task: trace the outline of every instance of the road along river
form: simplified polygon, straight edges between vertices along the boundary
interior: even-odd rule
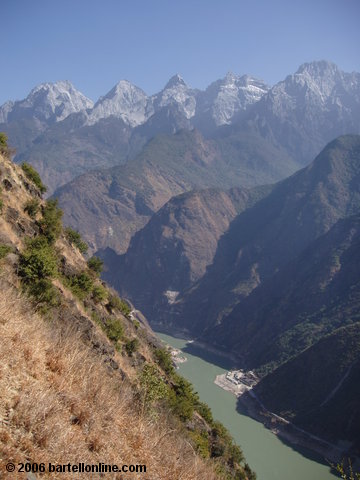
[[[337,477],[331,473],[328,464],[322,461],[321,457],[306,449],[296,447],[285,443],[262,424],[247,415],[245,407],[237,406],[237,399],[235,395],[222,389],[214,383],[216,376],[224,373],[232,367],[229,361],[215,353],[210,352],[184,340],[167,335],[158,333],[159,338],[169,345],[182,351],[188,360],[179,364],[179,373],[191,382],[202,400],[206,402],[212,409],[214,417],[223,423],[228,429],[237,443],[243,450],[247,461],[251,467],[257,474],[258,480],[333,480]]]

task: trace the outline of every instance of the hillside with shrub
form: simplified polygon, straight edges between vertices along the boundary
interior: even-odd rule
[[[143,315],[131,312],[131,306],[99,279],[103,264],[97,257],[83,258],[87,246],[77,231],[62,226],[62,213],[56,200],[42,200],[42,181],[32,167],[13,165],[5,153],[0,158],[1,203],[0,226],[0,385],[0,460],[2,473],[6,462],[52,463],[60,464],[85,462],[89,464],[146,465],[146,471],[150,478],[167,479],[254,479],[255,475],[246,463],[240,448],[236,446],[225,428],[213,419],[210,409],[200,399],[190,384],[176,373],[169,354],[150,329]],[[40,478],[73,478],[69,473],[43,473]],[[7,478],[27,478],[27,473],[9,474]],[[132,473],[132,479],[144,478],[144,473]],[[122,478],[120,473],[110,478]]]

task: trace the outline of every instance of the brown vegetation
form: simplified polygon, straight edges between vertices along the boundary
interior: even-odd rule
[[[215,474],[195,453],[186,439],[179,438],[174,430],[170,429],[166,418],[155,418],[135,412],[132,390],[126,381],[120,382],[118,377],[81,341],[78,334],[69,328],[63,329],[32,313],[28,302],[3,280],[0,287],[2,292],[0,300],[0,389],[1,393],[0,412],[0,435],[1,473],[6,461],[18,462],[49,462],[62,464],[83,462],[90,464],[101,462],[112,464],[145,464],[151,479],[216,479]],[[54,474],[42,478],[72,478],[72,474]],[[131,478],[146,478],[145,474],[131,474]],[[9,474],[9,478],[26,478],[19,475]],[[113,478],[122,478],[114,474]]]

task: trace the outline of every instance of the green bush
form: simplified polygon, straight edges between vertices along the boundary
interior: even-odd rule
[[[203,417],[205,421],[211,425],[212,424],[214,420],[213,419],[212,413],[210,407],[205,403],[200,401],[196,403],[195,408],[198,413]]]
[[[103,266],[103,261],[99,258],[95,256],[92,256],[87,262],[87,264],[89,268],[90,269],[98,275],[102,272]]]
[[[131,309],[127,302],[121,299],[120,301],[121,303],[121,307],[119,309],[124,316],[129,317],[130,313],[131,313]]]
[[[21,166],[27,178],[35,184],[42,194],[46,192],[47,188],[46,187],[42,182],[41,178],[38,172],[29,164],[25,162],[24,161]]]
[[[99,303],[105,301],[107,298],[107,290],[103,287],[101,285],[97,285],[93,287],[92,294],[93,300],[97,303]]]
[[[39,280],[55,276],[57,272],[58,259],[52,247],[48,243],[46,238],[42,237],[38,237],[28,241],[26,248],[20,256],[19,267],[19,274],[25,283],[35,282]]]
[[[139,342],[137,338],[133,338],[135,339],[128,340],[125,345],[125,349],[128,355],[131,357],[135,351],[137,351],[139,344]]]
[[[60,304],[60,297],[58,292],[52,284],[50,279],[58,274],[58,259],[56,253],[53,248],[43,236],[28,240],[24,251],[20,256],[18,271],[26,291],[35,300],[37,308],[43,313],[47,312],[51,308]]]
[[[39,210],[39,206],[40,204],[38,199],[34,199],[27,201],[24,207],[24,212],[26,212],[31,218],[35,218],[35,217]]]
[[[226,460],[227,464],[233,467],[241,464],[244,460],[244,456],[242,450],[236,445],[235,445],[231,436],[225,427],[218,421],[214,421],[212,425],[212,438],[211,457],[222,457]]]
[[[67,238],[71,245],[73,245],[78,248],[78,250],[82,253],[86,253],[88,249],[88,245],[82,240],[80,233],[76,231],[69,227],[68,226],[65,230],[65,234]]]
[[[62,217],[63,213],[61,209],[58,208],[58,199],[52,199],[47,201],[43,209],[43,218],[39,221],[39,225],[42,233],[47,239],[49,243],[54,243],[59,236],[62,231]]]
[[[257,478],[257,477],[256,473],[251,470],[250,466],[246,463],[245,462],[244,471],[246,475],[246,476],[242,477],[246,480],[256,480]]]
[[[124,335],[124,329],[122,324],[120,320],[116,318],[109,318],[106,323],[106,333],[109,339],[115,341],[113,342],[117,342],[122,339],[123,339]]]
[[[86,298],[90,293],[93,289],[93,279],[89,276],[87,272],[81,272],[80,274],[74,275],[67,280],[67,284],[71,290],[78,298],[82,300]]]
[[[54,287],[49,279],[42,279],[38,281],[31,283],[26,286],[27,292],[33,297],[37,304],[38,308],[42,313],[46,313],[50,308],[58,306],[61,304],[61,301],[59,293],[55,287]]]
[[[172,360],[171,355],[166,349],[162,348],[157,348],[154,352],[155,357],[157,362],[159,365],[164,371],[166,373],[171,376],[175,373],[175,371]]]
[[[184,422],[191,419],[193,415],[194,409],[192,403],[189,399],[178,396],[176,392],[172,391],[170,397],[170,406],[175,414]]]
[[[194,403],[198,401],[198,396],[193,390],[191,383],[186,380],[182,377],[176,374],[173,377],[175,382],[173,387],[173,391],[170,400],[170,405],[175,413],[179,416],[181,420],[185,421],[191,419],[194,411]]]
[[[97,312],[95,311],[91,311],[90,315],[91,315],[92,320],[96,323],[104,330],[105,330],[105,326],[101,318]]]
[[[191,438],[193,443],[194,443],[195,449],[203,458],[209,458],[210,454],[209,442],[209,438],[207,432],[203,432],[193,431],[194,432],[189,432],[190,438]]]
[[[0,132],[0,153],[4,155],[6,155],[8,152],[8,139],[7,135],[3,132]]]
[[[12,247],[9,246],[4,244],[0,244],[0,260],[4,258],[12,251]]]
[[[106,307],[111,313],[113,310],[117,310],[121,312],[124,316],[128,317],[131,311],[130,307],[125,301],[121,299],[116,295],[110,294],[108,299],[108,303],[107,303]]]
[[[143,404],[149,406],[156,401],[160,400],[167,397],[169,390],[166,384],[159,374],[158,370],[155,366],[150,364],[145,364],[140,374],[140,383],[142,391]]]

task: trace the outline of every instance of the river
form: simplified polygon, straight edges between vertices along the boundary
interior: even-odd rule
[[[319,456],[305,449],[298,449],[284,442],[259,422],[247,416],[244,407],[241,412],[236,411],[237,400],[235,396],[214,384],[215,377],[231,368],[229,361],[218,355],[199,348],[184,340],[157,332],[158,337],[168,344],[183,351],[187,359],[185,363],[180,364],[179,373],[191,382],[202,400],[206,402],[211,408],[215,418],[223,423],[228,429],[238,445],[240,445],[250,466],[257,474],[258,480],[333,480],[338,477],[332,474],[326,462],[322,463]]]

